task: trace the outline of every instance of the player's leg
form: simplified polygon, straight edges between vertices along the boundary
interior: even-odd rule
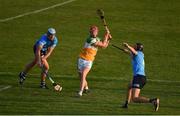
[[[36,64],[37,62],[36,56],[31,62],[26,65],[23,71],[19,73],[19,79],[20,77],[19,83],[22,84],[23,84],[23,80],[24,81],[27,74]]]
[[[121,107],[124,108],[128,108],[128,104],[130,103],[132,94],[132,80],[128,85],[127,89],[128,87],[127,92],[127,94],[125,104]]]
[[[85,80],[85,84],[84,88],[83,93],[89,93],[89,89],[88,85],[87,80]],[[78,72],[80,81],[81,83],[81,72]]]
[[[89,70],[88,72],[88,74],[92,66],[93,62],[91,61],[85,61],[85,63],[84,67],[85,67]],[[87,79],[85,79],[84,91],[82,92],[87,93],[91,92],[89,90]],[[86,75],[86,77],[87,77],[87,76]]]
[[[128,90],[127,99],[128,105],[131,101],[132,97],[132,82],[130,82],[128,86]]]
[[[90,68],[84,68],[81,74],[80,86],[80,90],[78,94],[80,95],[78,96],[82,96],[82,94],[84,90],[85,87],[87,87],[87,83],[86,79],[88,72],[89,74]]]
[[[26,66],[23,72],[27,73],[36,65],[37,61],[37,59],[35,57],[34,60],[28,64]]]
[[[139,88],[132,88],[132,101],[136,103],[149,103],[149,101],[150,99],[146,97],[140,96],[140,93],[141,89]]]
[[[89,90],[88,83],[86,79],[87,75],[89,72],[92,66],[92,62],[91,61],[87,61],[83,59],[79,58],[78,61],[78,66],[77,66],[79,74],[80,82],[80,89],[78,93],[79,96],[82,96],[82,93],[85,92],[87,93]]]
[[[146,83],[146,77],[145,76],[143,77],[141,76],[133,79],[132,88],[132,98],[133,102],[138,103],[152,103],[154,105],[155,111],[157,111],[159,107],[159,100],[160,99],[156,98],[151,99],[146,97],[140,96],[140,92],[142,88],[143,88]]]
[[[84,93],[89,93],[91,91],[89,89],[87,80],[85,80],[84,92],[83,90]]]
[[[133,102],[138,103],[152,103],[154,107],[155,111],[158,111],[159,105],[159,100],[160,99],[156,98],[151,99],[146,97],[140,96],[140,89],[138,88],[133,88],[132,91],[132,98]]]
[[[81,79],[82,75],[81,77],[83,71],[84,65],[84,61],[80,58],[79,57],[77,64],[77,68],[79,76],[80,82],[80,87],[81,85]],[[78,92],[78,96],[82,96],[82,93],[80,89]]]
[[[19,77],[20,79],[19,83],[22,84],[23,84],[23,80],[24,81],[27,74],[36,64],[37,62],[36,54],[34,58],[30,63],[29,63],[26,65],[23,71],[19,73]],[[34,55],[36,51],[36,46],[34,46],[33,49]]]
[[[47,72],[48,72],[49,68],[49,64],[48,64],[47,60],[45,60],[42,62],[43,66],[43,70],[41,74],[41,80],[40,87],[43,88],[48,88],[46,85],[46,73],[45,75],[44,71]]]
[[[133,78],[132,87],[132,101],[136,103],[148,103],[149,102],[149,98],[144,97],[140,96],[140,92],[142,88],[143,88],[146,83],[146,77],[141,75],[137,75],[137,76]]]

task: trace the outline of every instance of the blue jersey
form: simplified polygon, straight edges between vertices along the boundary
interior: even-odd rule
[[[46,50],[50,47],[55,47],[57,45],[58,41],[57,37],[55,37],[53,41],[49,40],[47,36],[47,34],[44,34],[40,39],[36,41],[35,46],[37,47],[38,46],[42,46],[44,47],[40,50],[43,51],[48,51]]]
[[[134,55],[132,61],[133,70],[133,74],[134,76],[141,75],[145,76],[145,67],[144,56],[143,52],[139,51],[137,51],[137,55]]]

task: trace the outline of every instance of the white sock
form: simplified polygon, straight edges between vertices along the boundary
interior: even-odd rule
[[[83,90],[80,90],[78,94],[82,96]]]
[[[85,88],[87,91],[89,89],[87,85]]]

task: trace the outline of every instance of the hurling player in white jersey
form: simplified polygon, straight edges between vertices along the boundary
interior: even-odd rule
[[[32,69],[37,63],[39,67],[44,68],[44,71],[48,72],[49,68],[49,65],[47,60],[50,56],[56,46],[58,42],[58,40],[56,36],[55,37],[56,32],[54,28],[49,28],[46,34],[43,34],[40,39],[35,42],[37,43],[35,43],[33,48],[34,54],[34,58],[30,63],[26,65],[23,71],[19,73],[19,80],[20,78],[19,83],[22,84],[23,84],[23,80],[24,81],[27,74],[30,70],[31,69]],[[47,88],[45,81],[46,75],[43,71],[41,75],[41,80],[40,87],[43,88]]]
[[[99,47],[102,48],[106,48],[109,44],[109,40],[111,37],[110,33],[108,29],[106,29],[106,32],[104,36],[104,40],[103,38],[102,42],[98,36],[97,38],[99,30],[97,26],[91,26],[89,31],[90,33],[90,34],[86,40],[85,44],[79,56],[78,61],[78,71],[80,79],[80,89],[78,93],[78,96],[82,96],[83,92],[88,92],[89,90],[88,86],[88,82],[87,82],[86,78],[88,74],[91,69],[93,62],[97,53]]]

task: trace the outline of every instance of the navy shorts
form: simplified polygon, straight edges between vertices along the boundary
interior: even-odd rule
[[[137,75],[133,77],[132,88],[137,88],[142,89],[146,83],[146,76],[141,75]]]
[[[41,55],[42,56],[47,54],[47,51],[41,51],[43,50],[40,51]],[[34,44],[33,49],[34,54],[36,54],[36,48],[37,50],[36,45],[35,46]]]

